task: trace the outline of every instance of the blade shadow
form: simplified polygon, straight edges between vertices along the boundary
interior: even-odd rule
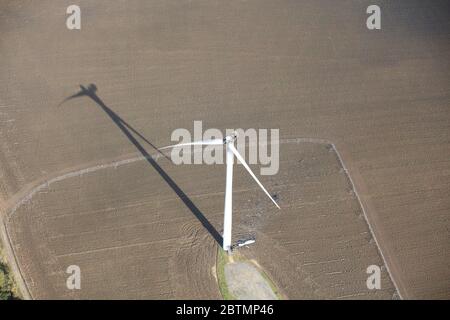
[[[94,101],[111,119],[128,139],[144,157],[148,163],[152,166],[186,206],[220,246],[222,245],[222,237],[198,208],[189,198],[185,193],[165,171],[159,165],[133,135],[132,132],[138,136],[149,145],[163,155],[165,158],[170,159],[137,131],[106,105],[96,94],[97,88],[94,84],[90,84],[87,88],[81,85],[80,84],[81,91],[65,99],[57,106],[60,106],[69,100],[81,97],[88,97]]]

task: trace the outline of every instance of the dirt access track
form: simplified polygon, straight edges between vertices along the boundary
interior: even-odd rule
[[[368,1],[267,1],[131,1],[81,1],[82,30],[68,30],[65,25],[66,11],[71,1],[1,1],[0,19],[0,204],[4,238],[14,270],[31,298],[83,298],[78,293],[64,291],[65,276],[59,267],[72,262],[71,255],[83,251],[82,269],[90,297],[174,298],[193,293],[192,297],[215,298],[220,296],[210,267],[214,264],[216,230],[220,233],[223,189],[211,189],[223,179],[221,170],[194,167],[184,170],[161,158],[157,167],[144,161],[128,164],[133,170],[101,170],[76,178],[55,182],[59,189],[43,189],[29,198],[33,189],[67,173],[154,153],[152,146],[168,145],[174,128],[192,128],[193,120],[203,120],[203,128],[278,128],[281,139],[314,138],[332,142],[341,156],[359,197],[348,200],[359,205],[339,208],[344,215],[352,210],[364,212],[372,249],[363,250],[362,259],[340,267],[355,273],[374,256],[383,267],[384,291],[366,294],[347,272],[342,278],[321,276],[323,269],[303,266],[301,278],[307,289],[285,288],[293,297],[349,297],[390,298],[396,289],[402,298],[450,298],[450,91],[449,1],[378,1],[382,11],[382,30],[370,31],[366,27]],[[305,243],[306,230],[293,240],[276,234],[263,223],[252,228],[262,243],[284,244],[265,257],[256,246],[247,252],[283,284],[283,276],[306,261],[299,251],[325,243],[331,229],[321,230],[315,243]],[[304,191],[317,186],[314,196],[342,197],[339,179],[328,189],[328,179],[288,187],[283,184],[284,171],[302,175],[301,154],[296,154],[277,175],[265,177],[262,182],[278,190],[281,198],[303,202]],[[133,259],[130,264],[120,258],[128,251],[126,245],[139,243],[150,233],[162,240],[133,249]],[[95,94],[76,97],[59,104],[92,82],[98,89]],[[118,246],[111,257],[95,251],[87,244]],[[333,167],[319,149],[312,148],[303,159],[316,158]],[[115,272],[115,292],[97,275]],[[291,261],[282,272],[271,264],[279,255]],[[249,186],[247,205],[251,211],[260,194]],[[326,171],[325,178],[336,175],[321,165],[311,172],[312,177]],[[130,232],[120,230],[132,222],[136,224]],[[343,260],[349,252],[350,245],[342,247]],[[207,189],[207,197],[193,198]],[[264,202],[261,210],[271,212]],[[348,293],[329,288],[344,288]],[[45,224],[51,215],[53,224]],[[186,274],[205,275],[190,278]],[[46,240],[32,243],[33,238]]]

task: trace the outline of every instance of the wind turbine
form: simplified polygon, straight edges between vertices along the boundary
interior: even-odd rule
[[[279,210],[281,208],[257,178],[243,158],[235,147],[234,144],[237,137],[236,131],[232,134],[222,139],[215,139],[198,141],[190,143],[183,143],[160,148],[160,150],[164,149],[181,147],[185,146],[206,145],[226,145],[226,185],[225,194],[224,217],[223,242],[223,249],[230,252],[232,248],[231,244],[232,228],[232,209],[233,175],[234,155],[239,160],[256,182]]]

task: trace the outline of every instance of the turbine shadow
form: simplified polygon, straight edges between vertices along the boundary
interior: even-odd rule
[[[81,85],[80,86],[80,92],[68,97],[59,104],[59,106],[72,99],[86,96],[90,98],[99,106],[100,106],[128,139],[144,157],[146,160],[158,173],[189,209],[192,213],[220,246],[222,243],[222,237],[193,202],[189,198],[179,186],[175,182],[158,164],[132,134],[131,131],[138,136],[149,145],[160,153],[166,158],[170,160],[167,156],[160,151],[150,142],[112,110],[96,95],[97,88],[94,84],[90,84],[87,88]]]

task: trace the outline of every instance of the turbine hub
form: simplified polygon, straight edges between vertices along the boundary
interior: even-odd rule
[[[237,137],[237,135],[235,131],[233,134],[226,136],[223,140],[224,144],[231,143],[235,141]]]

